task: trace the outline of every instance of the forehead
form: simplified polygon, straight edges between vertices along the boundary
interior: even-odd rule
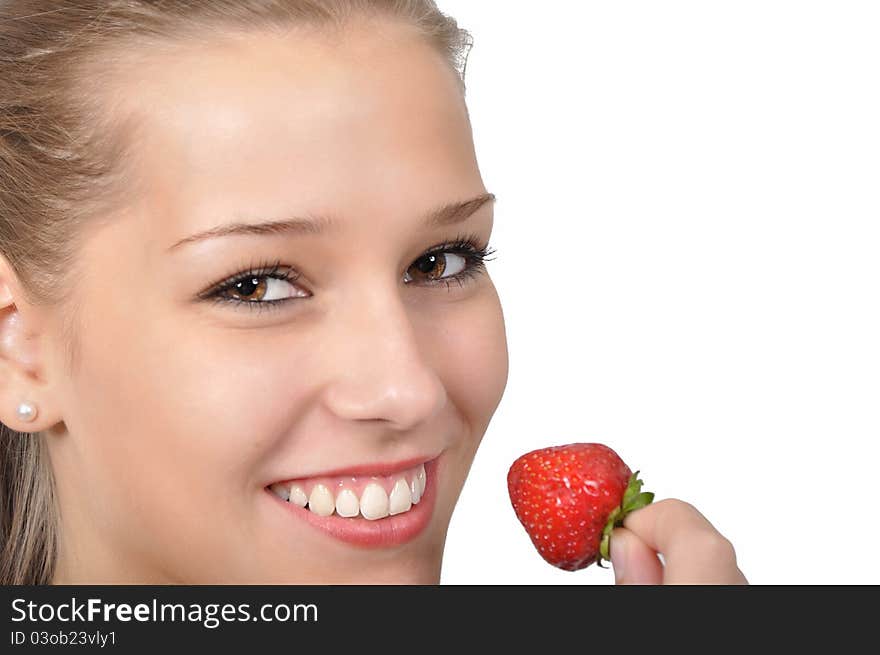
[[[244,212],[265,217],[297,211],[340,213],[371,206],[388,212],[396,202],[409,209],[421,209],[428,189],[442,202],[480,188],[468,118],[457,75],[433,46],[407,26],[390,24],[352,25],[339,34],[300,30],[283,33],[252,33],[166,49],[147,56],[124,83],[118,106],[136,117],[134,171],[156,201],[170,214],[186,206],[187,229],[211,228],[219,217]]]

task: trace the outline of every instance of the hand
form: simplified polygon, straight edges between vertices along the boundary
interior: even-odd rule
[[[632,512],[625,517],[623,527],[615,528],[610,537],[610,552],[616,584],[699,584],[744,585],[749,583],[737,566],[734,548],[695,507],[681,500],[665,499]],[[657,552],[662,554],[665,565],[658,559]]]

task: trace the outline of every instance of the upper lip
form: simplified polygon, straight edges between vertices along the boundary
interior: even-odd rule
[[[354,465],[294,478],[289,478],[285,480],[326,477],[363,476],[363,475],[386,476],[412,468],[418,465],[435,459],[439,454],[422,456],[390,462],[380,462]]]

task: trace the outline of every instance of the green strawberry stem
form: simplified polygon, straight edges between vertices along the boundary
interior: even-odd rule
[[[636,471],[630,478],[620,506],[616,507],[609,517],[602,534],[602,539],[600,543],[600,553],[597,563],[601,568],[608,568],[601,564],[603,559],[610,561],[610,536],[614,528],[622,526],[625,517],[631,512],[646,506],[652,502],[655,495],[651,492],[640,492],[643,482],[638,479],[639,471]]]

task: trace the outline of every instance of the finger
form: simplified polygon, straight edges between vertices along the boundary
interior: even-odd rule
[[[659,585],[663,583],[663,567],[655,552],[648,547],[636,534],[624,528],[615,528],[611,534],[610,543],[610,554],[615,576],[615,583],[619,585]]]
[[[717,532],[710,522],[694,507],[688,503],[675,499],[665,499],[646,506],[627,515],[624,520],[624,527],[634,532],[651,548],[666,555],[671,555],[675,546],[679,544],[684,533],[713,533]]]
[[[648,547],[663,554],[666,562],[664,582],[668,584],[746,584],[745,578],[736,566],[736,558],[733,546],[698,510],[688,503],[675,499],[665,499],[632,512],[624,520],[624,526],[642,539]]]

